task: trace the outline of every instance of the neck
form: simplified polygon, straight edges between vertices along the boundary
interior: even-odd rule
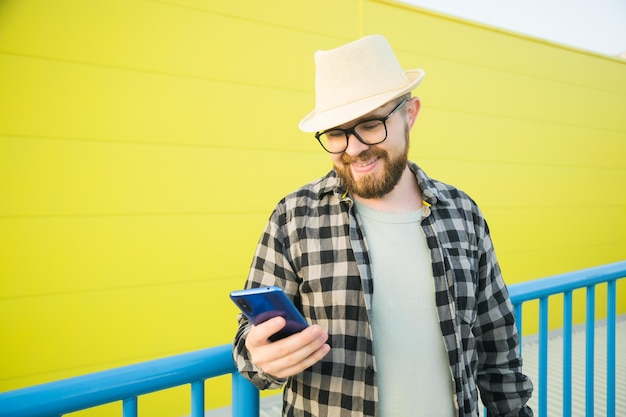
[[[353,195],[353,198],[362,204],[372,209],[379,211],[395,213],[401,213],[419,210],[422,206],[422,195],[415,176],[407,165],[398,183],[391,192],[379,198],[363,198],[357,195]]]

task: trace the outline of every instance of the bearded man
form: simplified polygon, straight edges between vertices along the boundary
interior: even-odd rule
[[[385,37],[372,34],[336,49],[316,52],[316,108],[299,123],[303,131],[312,133],[331,159],[334,167],[327,175],[286,196],[276,207],[259,242],[245,287],[281,286],[311,325],[305,330],[273,343],[268,338],[285,326],[285,320],[278,316],[254,327],[241,315],[232,353],[240,372],[260,389],[284,387],[283,416],[442,416],[479,416],[478,393],[491,414],[498,416],[533,416],[527,402],[534,388],[523,372],[514,314],[493,248],[488,226],[475,202],[459,189],[432,179],[408,159],[409,133],[420,111],[420,100],[410,94],[425,76],[422,69],[403,71]]]

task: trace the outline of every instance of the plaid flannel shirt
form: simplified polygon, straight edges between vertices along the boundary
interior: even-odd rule
[[[241,315],[232,353],[239,371],[260,389],[277,388],[285,384],[283,416],[377,416],[377,390],[375,352],[368,315],[375,283],[372,277],[367,246],[350,198],[333,170],[324,177],[285,197],[274,210],[258,245],[246,287],[277,285],[283,288],[310,323],[317,323],[328,332],[331,351],[324,359],[305,371],[286,380],[279,380],[263,372],[250,361],[245,345],[245,338],[251,326]],[[495,256],[487,225],[477,205],[460,190],[429,178],[417,165],[410,163],[430,212],[422,221],[432,260],[436,302],[443,341],[448,353],[451,374],[454,380],[455,403],[459,416],[479,416],[478,389],[491,416],[533,416],[526,404],[533,390],[530,379],[521,372],[522,362],[512,306]]]

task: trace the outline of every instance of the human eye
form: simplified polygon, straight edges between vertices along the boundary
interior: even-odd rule
[[[368,120],[370,121],[365,121],[361,123],[356,128],[360,131],[368,132],[375,131],[383,126],[383,122],[379,120]]]
[[[343,131],[339,130],[332,130],[324,133],[328,140],[333,140],[344,139],[345,137],[345,135]]]

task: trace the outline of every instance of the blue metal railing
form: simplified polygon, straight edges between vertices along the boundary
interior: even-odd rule
[[[595,290],[597,285],[607,283],[607,360],[606,403],[607,417],[615,417],[615,390],[616,312],[617,280],[626,277],[626,261],[624,261],[597,267],[558,275],[513,285],[508,288],[515,309],[518,329],[521,335],[522,317],[522,306],[525,301],[539,300],[539,374],[536,386],[538,398],[538,417],[547,416],[548,378],[548,297],[563,293],[563,380],[562,417],[572,417],[572,322],[573,306],[572,295],[574,290],[579,289],[586,290],[585,383],[585,415],[589,417],[594,415],[594,356],[595,326]]]
[[[7,392],[0,394],[0,417],[57,417],[68,413],[122,400],[123,417],[138,417],[137,397],[145,394],[184,385],[191,385],[191,417],[203,417],[205,397],[204,380],[232,373],[232,417],[259,417],[259,391],[237,372],[232,360],[230,344],[207,349],[35,386]],[[513,285],[509,289],[518,320],[517,324],[521,330],[523,302],[539,299],[539,348],[540,352],[539,379],[536,384],[539,398],[538,417],[547,416],[547,354],[548,332],[548,296],[564,293],[564,342],[563,417],[571,417],[572,317],[572,293],[574,289],[587,288],[586,356],[586,416],[593,416],[594,396],[593,376],[594,366],[593,358],[595,307],[595,286],[607,282],[607,324],[608,328],[607,345],[607,417],[615,417],[615,347],[616,311],[616,280],[626,277],[626,261]]]
[[[204,380],[232,373],[232,417],[247,417],[259,415],[259,391],[237,372],[233,362],[231,344],[211,348],[90,374],[3,393],[0,394],[0,417],[57,417],[64,414],[118,401],[122,401],[123,417],[138,417],[137,396],[188,384],[191,386],[191,417],[204,417],[205,401]]]

